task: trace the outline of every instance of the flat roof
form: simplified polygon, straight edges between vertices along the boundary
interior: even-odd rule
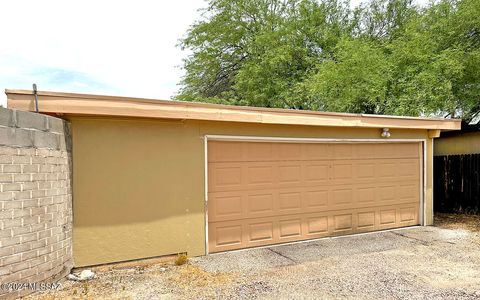
[[[350,127],[420,129],[443,130],[460,130],[462,121],[458,119],[430,118],[361,114],[323,112],[303,110],[269,108],[238,106],[180,101],[151,99],[85,94],[38,91],[38,105],[40,113],[74,116],[82,115],[87,116],[108,116],[127,117],[200,120],[273,124],[319,126]],[[8,108],[29,111],[35,111],[35,103],[33,91],[29,90],[18,90],[6,89]]]

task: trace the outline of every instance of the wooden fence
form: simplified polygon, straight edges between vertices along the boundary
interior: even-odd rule
[[[463,155],[434,156],[434,210],[440,212],[456,212],[480,214],[480,154],[467,154]]]

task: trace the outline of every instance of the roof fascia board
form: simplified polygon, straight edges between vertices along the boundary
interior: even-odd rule
[[[178,119],[185,119],[273,124],[320,126],[377,128],[387,127],[392,128],[443,130],[459,130],[461,125],[460,120],[432,118],[423,118],[341,113],[330,113],[281,109],[273,109],[253,107],[242,107],[192,102],[132,98],[49,92],[39,92],[39,111],[43,113],[73,115],[89,115]],[[8,107],[21,110],[34,111],[33,91],[15,90],[6,90]]]

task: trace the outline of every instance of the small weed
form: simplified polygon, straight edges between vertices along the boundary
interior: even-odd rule
[[[175,265],[180,266],[186,264],[188,262],[188,258],[186,254],[184,253],[180,253],[182,254],[178,254],[175,260]]]
[[[83,292],[82,290],[83,295],[88,295],[89,291],[89,286],[88,282],[84,282],[82,288],[83,288]]]
[[[136,268],[136,272],[140,274],[143,274],[145,272],[146,268],[145,266],[137,266]]]

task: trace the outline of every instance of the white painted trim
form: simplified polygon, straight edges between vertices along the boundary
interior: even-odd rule
[[[204,138],[205,159],[204,157],[205,171],[205,233],[206,238],[205,242],[206,248],[206,255],[209,255],[208,242],[208,141],[239,141],[262,142],[291,142],[314,143],[387,143],[420,143],[420,145],[423,149],[423,156],[422,160],[423,170],[423,180],[422,178],[422,174],[420,174],[420,186],[424,188],[420,192],[420,203],[419,222],[421,226],[425,226],[426,218],[426,180],[427,150],[426,152],[427,143],[427,139],[391,139],[387,138],[367,139],[362,139],[320,138],[298,138],[276,137],[248,136],[213,135],[205,135]],[[389,229],[370,232],[370,233],[395,230],[399,229]],[[286,244],[305,242],[313,240],[306,240],[287,243]],[[364,234],[368,234],[366,233],[358,233],[355,235]],[[235,251],[245,250],[244,248],[239,250],[230,250]],[[335,238],[333,237],[324,237],[327,238]],[[272,245],[263,247],[271,247]]]
[[[270,137],[248,136],[239,136],[217,135],[206,135],[205,137],[209,140],[213,140],[240,141],[245,141],[268,142],[292,142],[315,143],[323,143],[327,142],[346,143],[370,142],[383,143],[395,143],[418,142],[424,142],[426,139],[390,139],[386,138],[370,139],[347,139],[319,138],[298,138],[276,137]]]
[[[224,254],[227,252],[241,252],[250,250],[259,249],[278,247],[288,245],[300,244],[305,243],[333,239],[348,238],[352,236],[359,236],[375,234],[395,231],[408,230],[424,227],[420,225],[413,225],[415,226],[402,227],[398,228],[386,229],[374,231],[358,233],[344,235],[332,236],[328,236],[317,238],[297,241],[281,243],[261,246],[257,246],[246,248],[231,250],[222,251],[222,252],[212,253],[209,255],[219,255]]]
[[[431,138],[430,140],[431,146],[431,154],[432,152],[431,163],[432,161],[430,172],[432,180],[432,190],[431,194],[432,200],[431,207],[432,205],[432,219],[434,216],[434,208],[435,210],[434,203],[435,196],[434,193],[435,189],[434,187],[435,183],[434,174],[434,158],[435,154],[434,153],[435,149],[434,148],[435,142],[435,138]]]
[[[427,188],[427,148],[428,144],[426,139],[422,144],[423,146],[423,164],[422,162],[423,168],[423,174],[422,195],[422,215],[423,221],[422,219],[421,225],[426,226],[426,222],[427,216],[426,208]],[[433,172],[432,171],[431,176],[433,176]]]
[[[207,254],[209,253],[208,238],[209,238],[208,233],[208,140],[207,136],[204,136],[204,166],[205,186],[204,185],[205,192],[205,196],[204,194],[205,200],[204,204],[205,206],[205,253]]]

